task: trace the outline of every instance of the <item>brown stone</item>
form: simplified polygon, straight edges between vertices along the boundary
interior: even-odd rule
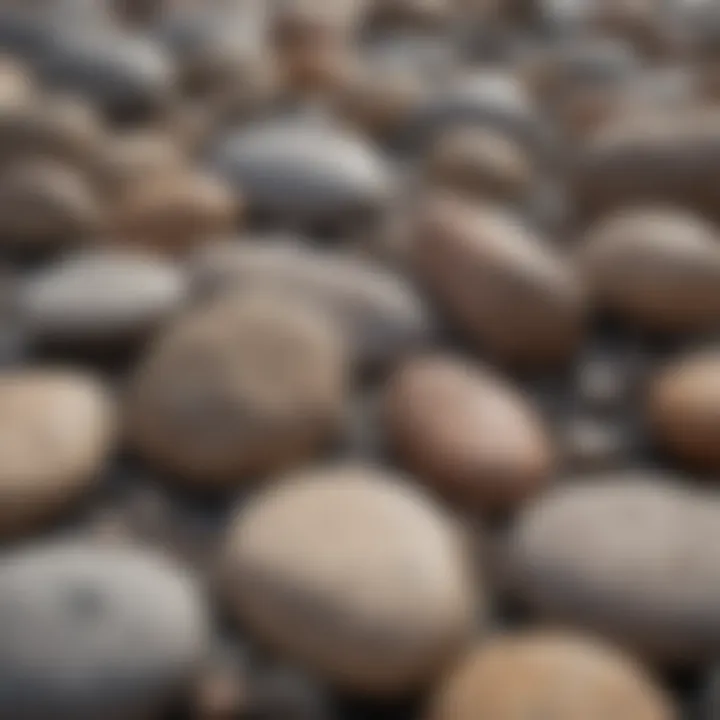
[[[562,634],[532,632],[500,637],[482,646],[459,666],[442,688],[429,715],[429,720],[518,720],[522,718],[543,718],[549,720],[569,720],[611,718],[615,720],[672,720],[679,717],[670,699],[641,666],[612,648],[591,639]]]
[[[553,452],[548,435],[539,416],[518,391],[487,369],[447,357],[438,357],[412,361],[400,369],[390,383],[386,399],[386,423],[390,442],[408,468],[438,491],[471,507],[483,510],[509,510],[542,489],[550,479],[553,467]]]
[[[192,314],[167,332],[150,351],[132,382],[127,409],[127,427],[133,448],[150,463],[195,487],[210,489],[239,485],[251,478],[291,466],[315,455],[335,434],[342,418],[348,377],[344,344],[327,317],[281,294],[228,297]]]
[[[642,328],[653,331],[676,332],[701,331],[720,326],[720,236],[715,227],[688,212],[664,208],[637,208],[618,212],[603,220],[589,232],[579,253],[579,262],[598,304]]]
[[[419,277],[451,320],[474,343],[502,363],[526,367],[548,366],[566,361],[573,353],[582,334],[583,318],[583,302],[580,284],[571,267],[554,249],[524,225],[520,219],[495,207],[469,204],[445,197],[430,200],[421,211],[411,252],[412,262]]]
[[[101,385],[89,376],[57,370],[6,370],[0,377],[0,535],[11,536],[31,530],[57,517],[79,500],[90,490],[111,450],[115,432],[115,411],[110,399]]]
[[[720,469],[720,353],[715,351],[690,355],[671,363],[652,379],[648,393],[648,420],[658,444],[691,467],[715,471]]]
[[[357,466],[342,466],[295,475],[269,489],[243,509],[231,528],[225,558],[230,601],[239,618],[260,637],[285,654],[312,668],[334,684],[371,695],[393,695],[417,688],[440,673],[465,644],[471,632],[473,594],[467,565],[453,524],[430,500],[393,475]]]

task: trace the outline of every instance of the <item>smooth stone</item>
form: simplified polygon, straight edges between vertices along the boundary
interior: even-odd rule
[[[648,391],[647,418],[652,433],[659,446],[690,467],[714,472],[720,469],[720,427],[717,422],[720,417],[720,352],[712,351],[691,354],[671,362],[650,379]]]
[[[120,243],[150,248],[165,252],[186,252],[212,239],[232,233],[241,215],[241,202],[229,186],[218,178],[203,173],[180,169],[177,173],[155,177],[154,181],[147,178],[127,187],[120,195],[113,212],[112,225]]]
[[[547,619],[594,630],[656,662],[675,666],[698,665],[718,655],[720,644],[720,499],[711,490],[686,484],[664,474],[635,472],[593,476],[557,488],[526,509],[518,519],[508,545],[513,589],[524,603]]]
[[[486,200],[494,198],[500,201],[516,202],[522,200],[531,187],[534,172],[530,159],[521,147],[503,134],[466,127],[443,134],[431,150],[427,162],[430,179],[444,186]]]
[[[143,551],[68,542],[35,546],[6,553],[0,559],[0,715],[31,720],[134,720],[140,717],[156,717],[190,680],[204,654],[208,636],[206,612],[194,582],[182,570],[159,556]]]
[[[608,420],[601,420],[591,417],[581,416],[569,419],[560,442],[563,470],[575,473],[583,473],[605,471],[621,468],[632,458],[637,448],[636,428],[624,421],[615,422]]]
[[[520,78],[503,71],[486,70],[458,74],[444,83],[419,107],[410,121],[406,132],[411,136],[416,136],[421,145],[431,143],[442,133],[458,126],[474,126],[506,134],[523,145],[527,150],[540,150],[546,142],[546,131],[532,97],[527,91]]]
[[[334,316],[350,342],[355,356],[362,365],[374,366],[386,365],[411,352],[431,344],[434,336],[434,325],[427,307],[412,287],[400,276],[371,261],[317,250],[280,239],[248,244],[219,243],[205,248],[197,254],[191,270],[199,294],[214,293],[257,286],[279,288],[315,303]]]
[[[229,532],[225,560],[229,602],[239,618],[258,637],[340,687],[375,696],[403,695],[437,676],[463,647],[472,630],[473,591],[469,571],[454,524],[427,497],[391,474],[357,466],[341,466],[297,474],[267,489],[240,512]]]
[[[93,488],[114,446],[116,426],[116,413],[112,398],[96,378],[79,373],[61,370],[20,368],[4,370],[0,375],[0,536],[10,537],[26,533],[54,520],[82,500]]]
[[[30,160],[10,166],[0,172],[0,242],[5,248],[22,253],[30,253],[61,250],[81,244],[100,227],[103,215],[102,205],[88,177],[69,166],[48,160]]]
[[[168,107],[172,99],[175,87],[175,70],[171,58],[160,45],[141,37],[112,31],[84,32],[80,30],[69,30],[55,35],[38,71],[41,78],[49,87],[82,96],[109,117],[144,117],[151,116]]]
[[[531,368],[561,364],[569,359],[576,349],[583,331],[584,305],[581,284],[572,267],[555,248],[538,236],[517,217],[495,206],[462,202],[450,197],[431,198],[419,211],[414,238],[410,249],[411,263],[417,275],[446,315],[471,342],[503,364]]]
[[[701,711],[698,720],[714,720],[720,716],[720,672],[716,666],[710,676],[703,694]]]
[[[602,220],[589,231],[579,250],[578,261],[597,304],[642,329],[674,333],[709,330],[720,326],[720,234],[714,226],[686,211],[647,207],[622,210]]]
[[[80,349],[126,346],[144,340],[155,331],[180,308],[186,297],[186,280],[179,268],[165,260],[127,250],[101,249],[80,252],[29,277],[18,293],[18,309],[21,320],[36,343]]]
[[[462,662],[441,688],[428,715],[429,720],[477,720],[486,718],[494,720],[516,720],[535,717],[550,720],[578,720],[582,718],[612,718],[616,720],[677,720],[679,716],[670,697],[643,667],[614,648],[585,637],[558,633],[532,631],[514,633],[496,638],[484,644]]]
[[[34,100],[37,89],[30,70],[22,63],[12,58],[0,58],[0,108],[11,108],[28,105]]]
[[[323,124],[297,120],[269,122],[245,128],[220,139],[212,155],[212,165],[222,176],[226,177],[247,200],[249,207],[282,222],[288,222],[304,226],[340,222],[380,209],[388,200],[391,192],[391,177],[380,156],[359,137]]]
[[[159,338],[132,379],[127,402],[127,428],[132,448],[149,464],[170,474],[174,480],[192,488],[212,490],[233,488],[269,473],[291,467],[317,455],[339,432],[345,407],[349,376],[344,342],[327,316],[277,290],[273,292],[243,293],[211,303],[178,322]]]
[[[467,507],[484,511],[511,510],[542,490],[551,481],[554,453],[548,432],[539,414],[519,391],[488,369],[446,355],[409,361],[390,380],[385,400],[385,425],[390,444],[408,469],[436,490]]]
[[[590,136],[577,153],[570,181],[580,214],[592,218],[618,209],[646,204],[659,205],[668,204],[707,213],[716,218],[720,197],[720,112],[711,105],[676,105],[669,107],[646,107],[635,112],[619,113]]]

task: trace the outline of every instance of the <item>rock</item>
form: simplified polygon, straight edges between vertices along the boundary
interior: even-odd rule
[[[239,193],[246,197],[250,208],[279,223],[288,223],[304,227],[340,223],[377,211],[389,198],[391,178],[381,159],[360,138],[318,123],[282,120],[248,127],[222,138],[212,154],[212,166],[223,176],[229,179]]]
[[[5,553],[0,560],[0,715],[38,720],[51,716],[63,720],[126,720],[158,714],[192,676],[205,651],[207,639],[207,618],[196,587],[188,576],[162,558],[143,551],[70,543],[35,546]]]
[[[583,330],[583,304],[580,284],[571,267],[557,252],[512,215],[492,206],[465,204],[452,198],[438,198],[430,201],[420,210],[413,244],[410,250],[412,264],[418,276],[450,319],[470,341],[503,363],[527,367],[548,366],[566,361],[575,350]]]
[[[671,333],[701,331],[720,327],[720,235],[715,227],[687,212],[660,208],[637,208],[618,212],[603,220],[591,230],[579,252],[579,263],[598,304],[643,329]]]
[[[218,301],[184,319],[160,338],[138,370],[132,383],[127,403],[127,428],[133,448],[148,462],[189,486],[209,490],[239,486],[251,479],[297,464],[316,455],[338,433],[345,407],[348,376],[344,344],[327,316],[279,293],[243,294]]]
[[[613,648],[579,636],[533,632],[527,632],[498,637],[482,646],[460,665],[441,689],[429,715],[430,720],[473,720],[486,717],[501,720],[538,716],[554,720],[575,720],[579,718],[603,717],[609,713],[617,720],[672,720],[679,717],[671,700],[642,667]]]
[[[428,170],[431,178],[445,186],[466,192],[481,199],[495,199],[509,202],[521,200],[528,191],[532,181],[533,170],[528,157],[521,147],[502,134],[470,128],[461,128],[441,136],[431,152],[428,161]]]
[[[230,603],[240,619],[262,639],[320,673],[334,684],[371,695],[399,695],[433,678],[459,651],[471,631],[472,593],[468,572],[453,525],[429,500],[391,475],[358,466],[308,471],[271,487],[241,511],[228,536],[225,564]]]
[[[18,297],[18,307],[20,318],[36,343],[71,349],[87,349],[118,348],[131,345],[146,339],[177,311],[185,299],[186,291],[185,279],[179,268],[163,260],[127,250],[102,249],[85,251],[67,257],[62,262],[30,276],[21,288]]]
[[[606,635],[657,662],[673,665],[697,665],[717,655],[720,648],[720,561],[720,501],[711,491],[686,485],[669,476],[647,472],[598,476],[560,487],[532,505],[519,518],[509,543],[513,585],[519,597],[538,613],[566,624],[578,625]]]
[[[391,445],[409,469],[441,493],[461,502],[463,506],[481,510],[510,510],[544,488],[550,480],[553,468],[553,449],[547,432],[539,415],[518,391],[486,368],[449,357],[436,357],[411,361],[399,370],[389,383],[385,404],[386,431]]]
[[[15,164],[0,172],[0,243],[10,250],[29,254],[46,251],[57,251],[73,245],[79,245],[98,229],[102,221],[102,204],[85,176],[72,168],[49,160],[39,160]]]
[[[39,70],[40,77],[50,87],[81,96],[111,118],[141,118],[150,117],[167,108],[171,102],[175,86],[175,73],[171,58],[158,44],[141,37],[108,30],[89,32],[68,29],[64,32],[55,34]]]
[[[241,206],[231,188],[216,177],[186,170],[179,172],[128,186],[115,207],[113,224],[120,242],[149,247],[168,252],[183,252],[216,237],[231,234],[240,215]]]
[[[564,470],[575,473],[598,472],[623,467],[636,453],[638,441],[637,430],[631,423],[620,421],[601,420],[591,417],[580,416],[570,420],[565,427],[561,441],[562,456]]]
[[[713,672],[710,678],[702,698],[702,706],[701,710],[703,714],[699,715],[699,720],[715,720],[720,714],[720,673],[716,668]]]
[[[720,470],[720,435],[717,420],[720,409],[720,354],[716,350],[699,353],[694,353],[670,363],[653,377],[649,383],[647,413],[648,423],[656,440],[661,447],[691,467],[711,471]]]
[[[0,57],[0,108],[13,108],[30,104],[36,97],[36,89],[34,81],[28,68],[21,63],[10,57]]]
[[[720,161],[720,114],[714,106],[682,105],[669,108],[649,108],[632,113],[620,113],[590,136],[580,149],[574,165],[571,182],[578,206],[578,212],[587,217],[597,217],[612,210],[646,204],[655,205],[669,204],[715,215],[720,195]]]
[[[417,110],[410,122],[407,132],[416,136],[420,143],[427,146],[442,133],[458,126],[472,126],[506,134],[529,150],[538,150],[544,146],[546,139],[545,131],[532,98],[518,78],[504,71],[487,70],[459,74],[439,87]]]
[[[434,335],[434,326],[426,306],[410,285],[399,276],[368,260],[335,254],[293,244],[284,240],[269,240],[256,244],[239,244],[219,243],[203,249],[196,256],[193,274],[197,291],[203,294],[258,286],[263,288],[274,287],[316,303],[333,315],[351,343],[355,356],[362,365],[381,366],[393,362],[402,356],[431,343]]]
[[[6,369],[0,375],[0,536],[9,537],[25,533],[53,520],[72,507],[90,492],[114,446],[116,421],[114,405],[106,390],[93,378],[74,372],[46,369],[25,369]]]

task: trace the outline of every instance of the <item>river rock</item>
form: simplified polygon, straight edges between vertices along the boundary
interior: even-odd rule
[[[553,448],[541,418],[519,391],[486,368],[449,357],[436,357],[411,361],[401,368],[390,381],[385,402],[385,420],[390,443],[407,467],[441,493],[459,501],[465,506],[482,510],[510,510],[542,489],[551,478],[553,467]]]
[[[610,637],[657,662],[673,665],[695,665],[717,656],[720,646],[720,500],[712,492],[661,474],[636,472],[597,476],[559,487],[526,509],[517,522],[510,544],[510,564],[517,595],[536,611],[550,619],[591,629]]]
[[[688,212],[659,208],[637,208],[618,212],[603,220],[591,230],[579,252],[579,262],[598,304],[643,329],[675,333],[707,330],[720,327],[720,235],[715,227]]]
[[[673,720],[679,717],[671,700],[642,667],[613,648],[584,637],[549,633],[529,632],[499,637],[483,645],[460,665],[441,689],[429,715],[429,720],[474,720],[487,717],[496,720],[513,720],[540,715],[551,720],[612,717],[616,720]]]
[[[583,324],[583,293],[573,269],[555,249],[537,236],[516,217],[494,206],[460,202],[453,198],[432,199],[420,210],[410,254],[416,273],[449,318],[471,342],[503,363],[528,367],[548,366],[566,361],[573,353],[582,334]]]
[[[193,274],[197,291],[202,294],[254,287],[275,287],[316,303],[333,315],[351,342],[356,358],[364,365],[384,365],[411,351],[430,344],[434,335],[433,322],[427,307],[411,286],[398,275],[369,260],[316,250],[281,238],[251,244],[218,243],[204,248],[196,255]]]
[[[198,592],[191,579],[168,561],[138,549],[122,549],[67,542],[59,544],[41,545],[5,553],[0,560],[0,716],[42,720],[50,716],[62,720],[127,720],[157,716],[190,680],[204,654],[208,635],[205,611]]]
[[[59,263],[31,275],[22,286],[18,295],[18,310],[22,322],[35,343],[79,350],[129,346],[147,338],[178,310],[186,296],[186,281],[180,269],[169,262],[141,253],[119,249],[85,250],[67,257]]]
[[[131,383],[127,405],[127,427],[132,446],[146,461],[190,486],[202,489],[233,488],[256,477],[300,463],[316,454],[338,433],[345,409],[348,375],[344,342],[326,315],[281,294],[243,293],[203,307],[168,330],[150,350]]]
[[[262,639],[316,670],[334,684],[373,695],[401,694],[436,676],[451,661],[470,635],[472,593],[467,569],[453,524],[431,501],[393,475],[355,466],[308,471],[272,486],[250,503],[236,518],[228,538],[225,562],[230,601],[239,618]]]

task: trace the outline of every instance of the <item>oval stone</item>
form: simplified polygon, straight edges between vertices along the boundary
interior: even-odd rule
[[[286,654],[313,668],[334,684],[371,695],[401,694],[431,679],[451,662],[470,634],[473,594],[467,568],[453,524],[429,499],[390,474],[355,466],[309,471],[276,484],[254,499],[236,518],[228,538],[225,558],[229,598],[240,619],[259,636]]]
[[[468,339],[502,363],[529,367],[548,366],[566,361],[574,351],[582,333],[584,306],[580,284],[571,265],[513,215],[492,206],[460,202],[452,198],[439,198],[427,203],[420,212],[410,253],[414,270],[448,317]]]
[[[242,129],[221,139],[212,153],[212,165],[222,175],[230,180],[241,194],[246,196],[250,208],[281,221],[313,226],[330,222],[339,222],[365,212],[377,210],[388,200],[391,188],[390,175],[380,156],[360,138],[320,123],[289,121],[275,121]]]
[[[720,470],[720,428],[718,422],[720,415],[720,353],[716,350],[693,354],[672,362],[651,379],[648,392],[648,423],[656,440],[661,447],[690,467],[711,471]]]
[[[138,549],[123,549],[68,542],[30,547],[5,553],[0,560],[0,716],[42,720],[50,716],[62,720],[130,720],[158,715],[190,680],[204,654],[208,635],[206,614],[198,592],[189,576],[162,558]]]
[[[19,369],[0,372],[0,536],[11,536],[27,532],[55,519],[83,498],[92,488],[114,445],[116,425],[116,412],[111,397],[97,380],[79,373],[47,369]]]
[[[582,718],[612,718],[616,720],[675,720],[679,718],[671,700],[642,667],[613,648],[581,636],[534,632],[501,636],[481,646],[455,670],[441,689],[428,716],[428,720],[512,720],[535,717],[551,720],[578,720]]]
[[[186,296],[186,281],[180,269],[167,261],[130,251],[105,249],[84,251],[67,257],[60,263],[40,271],[27,279],[18,293],[18,309],[21,320],[35,342],[71,349],[87,349],[128,346],[145,339],[178,310]]]
[[[720,327],[720,235],[715,227],[686,211],[657,208],[637,208],[618,212],[603,220],[590,231],[579,251],[578,260],[598,304],[642,328],[653,331],[676,332],[700,331]]]
[[[411,361],[400,369],[390,381],[385,401],[385,421],[390,443],[407,467],[441,493],[461,502],[465,506],[482,510],[504,510],[511,509],[542,489],[550,480],[553,467],[553,451],[548,434],[539,415],[518,391],[488,369],[449,357],[436,357]]]
[[[224,489],[240,485],[255,477],[298,464],[317,454],[337,434],[344,416],[348,377],[344,343],[327,316],[279,292],[273,293],[250,293],[223,299],[184,318],[158,339],[132,380],[127,403],[127,429],[133,449],[154,466],[169,473],[179,481],[200,489]]]
[[[364,365],[383,365],[419,348],[430,344],[434,335],[434,326],[427,307],[415,291],[404,279],[372,261],[319,250],[282,240],[270,240],[255,244],[218,243],[203,249],[196,256],[193,275],[196,289],[202,294],[254,287],[275,287],[317,304],[333,315],[352,345],[355,357]]]
[[[602,633],[658,662],[679,665],[699,664],[717,655],[720,650],[720,499],[709,490],[687,485],[670,477],[656,474],[620,473],[589,479],[560,487],[527,508],[518,520],[510,544],[511,573],[518,596],[538,612],[554,620],[577,625]]]

